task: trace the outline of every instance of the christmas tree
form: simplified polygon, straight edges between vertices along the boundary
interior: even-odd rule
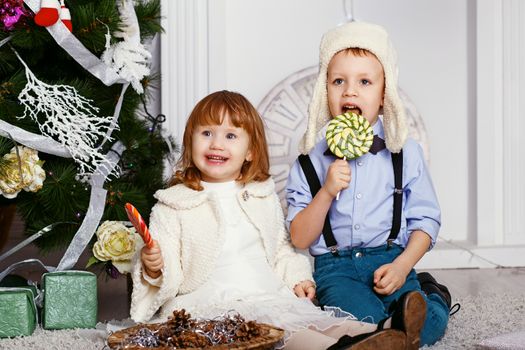
[[[128,220],[123,206],[130,201],[146,219],[154,202],[153,193],[164,186],[164,160],[169,156],[173,142],[161,134],[162,115],[157,118],[140,109],[145,106],[156,77],[154,72],[149,72],[149,53],[142,44],[160,31],[160,1],[86,0],[62,1],[63,8],[40,8],[40,1],[3,0],[0,6],[0,123],[0,205],[15,204],[26,225],[26,234],[30,235],[53,223],[65,222],[35,242],[43,250],[62,249],[67,246],[93,207],[90,198],[98,171],[110,174],[100,183],[107,192],[103,204],[103,215],[97,223],[107,220]],[[44,140],[51,140],[50,152],[36,151],[21,139],[22,130],[40,136],[34,144],[44,150]],[[89,58],[102,64],[92,69],[85,62]],[[14,127],[17,136],[7,130]],[[114,168],[109,162],[110,158],[115,160]],[[59,155],[58,148],[68,156]]]

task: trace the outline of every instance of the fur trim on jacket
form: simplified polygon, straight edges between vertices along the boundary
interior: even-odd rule
[[[155,198],[159,201],[152,209],[150,221],[150,229],[152,237],[159,242],[164,260],[163,275],[156,281],[148,281],[144,278],[139,248],[134,258],[134,267],[132,272],[133,288],[130,314],[134,321],[143,322],[150,320],[161,307],[161,318],[169,316],[172,312],[170,305],[176,296],[194,291],[206,281],[214,270],[224,239],[225,223],[219,212],[217,200],[213,194],[193,190],[181,184],[162,190],[156,191]],[[307,257],[296,252],[291,245],[284,223],[282,208],[276,194],[273,180],[269,179],[263,182],[253,182],[245,185],[237,195],[241,208],[260,233],[268,262],[274,271],[291,290],[298,282],[305,280],[313,280],[309,261]]]

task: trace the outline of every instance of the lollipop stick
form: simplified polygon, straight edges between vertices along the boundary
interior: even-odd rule
[[[368,152],[373,142],[373,130],[367,119],[360,115],[350,112],[335,116],[328,124],[325,136],[327,144],[330,150],[335,156],[339,157],[343,156],[344,160],[357,158]],[[336,200],[339,200],[341,190],[336,194]]]
[[[341,191],[339,191],[336,196],[336,201],[338,201],[340,196]],[[346,156],[342,158],[344,159],[343,160],[347,161],[346,160]]]

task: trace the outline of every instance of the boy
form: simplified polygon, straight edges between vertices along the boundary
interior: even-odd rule
[[[360,22],[351,22],[330,31],[323,36],[320,48],[320,69],[309,107],[309,119],[306,132],[300,146],[301,153],[308,154],[321,186],[316,195],[312,192],[299,160],[295,162],[289,176],[287,187],[288,215],[287,220],[293,244],[298,248],[308,249],[315,258],[315,279],[317,286],[317,298],[321,305],[337,306],[363,320],[374,323],[388,316],[398,300],[409,291],[422,291],[413,267],[435,243],[440,225],[440,210],[430,177],[425,164],[422,149],[415,141],[407,138],[404,108],[397,92],[397,76],[396,55],[386,32],[381,26]],[[316,142],[316,136],[329,119],[346,112],[360,114],[369,121],[373,128],[375,136],[370,152],[354,160],[337,159],[327,148],[326,139]],[[425,296],[427,315],[420,335],[422,345],[433,344],[444,335],[449,315],[448,296],[436,284],[426,283],[429,287]],[[397,187],[397,204],[392,205]],[[398,176],[394,175],[393,167],[398,169]],[[334,200],[339,191],[340,200]],[[413,342],[419,342],[419,335]]]

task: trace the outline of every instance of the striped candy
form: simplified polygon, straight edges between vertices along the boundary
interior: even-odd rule
[[[373,130],[366,118],[351,112],[346,113],[335,117],[329,122],[326,132],[326,140],[329,148],[333,154],[340,158],[351,159],[357,158],[368,152],[373,141]]]
[[[133,225],[142,238],[146,246],[150,249],[153,245],[153,241],[150,234],[148,227],[136,208],[130,203],[126,203],[125,208],[127,214],[130,221]]]

